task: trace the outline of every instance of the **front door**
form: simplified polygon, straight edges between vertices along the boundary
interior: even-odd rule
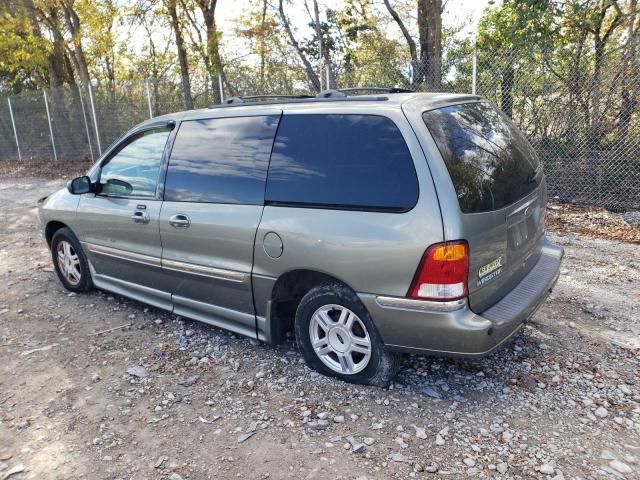
[[[97,287],[116,292],[165,309],[171,309],[170,292],[168,278],[161,270],[161,246],[159,232],[159,219],[162,202],[158,192],[159,177],[164,149],[170,132],[169,127],[144,130],[127,140],[102,162],[96,193],[82,195],[77,213],[79,227],[76,232],[90,261],[94,283]]]
[[[269,157],[280,114],[276,113],[254,116],[200,119],[181,122],[173,145],[165,183],[164,202],[160,213],[159,226],[162,245],[162,267],[172,278],[172,299],[175,313],[196,319],[252,337],[256,337],[255,314],[251,285],[251,276],[255,235],[263,211],[264,193]]]

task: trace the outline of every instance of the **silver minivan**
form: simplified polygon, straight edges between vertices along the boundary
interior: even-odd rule
[[[399,92],[395,89],[378,89],[367,95],[330,91],[313,98],[232,99],[226,104],[154,118],[136,126],[114,143],[86,175],[39,202],[40,220],[59,279],[67,290],[83,292],[96,287],[272,344],[282,341],[291,329],[308,366],[322,373],[357,383],[385,386],[398,370],[401,352],[459,356],[483,356],[510,338],[543,301],[558,278],[563,251],[544,237],[546,186],[540,161],[528,142],[510,120],[480,96]]]

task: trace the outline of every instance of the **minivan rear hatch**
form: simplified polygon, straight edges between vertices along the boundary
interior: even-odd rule
[[[460,238],[446,238],[450,240],[464,239],[468,241],[470,257],[468,283],[470,308],[479,314],[490,307],[511,291],[536,263],[539,257],[544,233],[544,216],[546,201],[546,190],[541,163],[532,147],[512,121],[486,101],[451,105],[424,112],[423,119],[442,156],[458,199],[462,219],[458,222]]]

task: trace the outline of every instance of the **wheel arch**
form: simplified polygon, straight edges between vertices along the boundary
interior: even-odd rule
[[[55,220],[51,220],[46,224],[45,231],[45,236],[48,246],[51,246],[51,242],[53,237],[57,231],[63,228],[70,228],[65,223]]]
[[[273,286],[269,300],[269,307],[266,328],[269,332],[267,336],[269,343],[278,344],[284,341],[288,332],[292,332],[297,308],[304,295],[317,286],[329,283],[336,283],[355,292],[346,282],[330,274],[316,270],[302,268],[286,271],[279,276]]]

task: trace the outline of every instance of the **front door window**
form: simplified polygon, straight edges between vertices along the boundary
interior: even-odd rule
[[[170,129],[157,129],[143,132],[128,143],[116,153],[102,166],[99,184],[99,191],[102,195],[132,197],[155,197],[162,157],[166,142],[170,132]]]

